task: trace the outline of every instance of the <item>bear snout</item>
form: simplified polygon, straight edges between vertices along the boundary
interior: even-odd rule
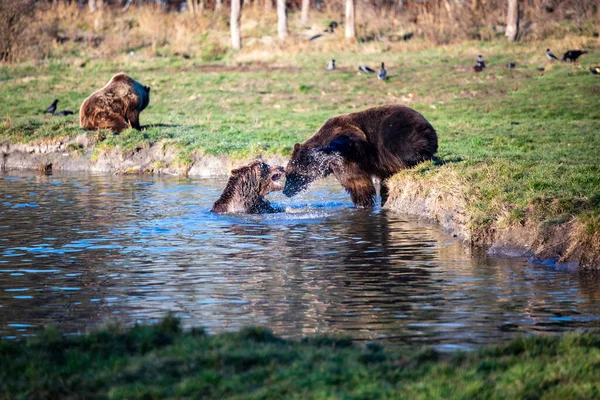
[[[286,174],[286,181],[285,186],[283,190],[283,194],[288,197],[292,197],[305,189],[309,183],[307,177],[297,173],[293,172]]]

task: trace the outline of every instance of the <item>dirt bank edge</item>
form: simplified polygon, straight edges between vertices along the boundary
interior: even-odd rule
[[[501,216],[482,225],[474,223],[474,218],[470,211],[478,200],[475,194],[471,192],[468,182],[464,182],[452,168],[442,167],[425,177],[415,170],[406,170],[389,179],[390,193],[386,207],[395,211],[421,217],[439,224],[455,236],[472,245],[484,247],[488,254],[515,257],[528,257],[529,261],[573,269],[600,269],[600,234],[596,231],[591,232],[580,218],[574,217],[569,221],[557,224],[546,224],[528,219],[517,224],[509,222]]]
[[[476,226],[468,210],[473,194],[469,193],[468,186],[449,168],[440,168],[438,173],[425,179],[413,170],[403,171],[390,179],[390,195],[386,208],[402,213],[418,216],[437,223],[455,236],[470,244],[485,247],[489,254],[508,256],[527,256],[533,261],[573,268],[600,268],[600,241],[597,234],[590,234],[576,218],[565,223],[549,226],[528,221],[522,224],[507,224],[500,219],[483,226]],[[118,148],[100,148],[89,135],[81,134],[74,137],[50,142],[21,144],[0,143],[0,171],[21,170],[89,172],[123,174],[134,174],[138,173],[180,175],[194,177],[227,176],[230,170],[249,161],[249,159],[232,159],[226,156],[191,154],[183,163],[180,157],[181,151],[167,142],[160,142],[130,150],[122,150]],[[264,157],[265,162],[282,166],[287,162],[285,157],[276,155]]]
[[[119,148],[105,148],[95,143],[93,136],[81,134],[71,138],[65,138],[42,143],[0,143],[0,171],[17,170],[23,170],[89,172],[121,174],[135,174],[139,173],[188,176],[193,177],[227,176],[231,169],[248,162],[250,158],[232,159],[226,156],[217,156],[194,153],[182,158],[182,151],[168,142],[160,142],[127,150],[123,150]],[[264,156],[265,162],[277,165],[283,165],[286,159],[281,156]]]

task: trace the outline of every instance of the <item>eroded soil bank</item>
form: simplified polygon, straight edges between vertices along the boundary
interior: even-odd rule
[[[543,224],[528,220],[513,223],[500,219],[484,224],[475,223],[469,208],[473,202],[473,195],[469,191],[469,186],[449,170],[443,169],[432,178],[422,179],[417,172],[407,171],[396,175],[390,182],[390,195],[387,208],[436,222],[457,237],[470,244],[486,248],[488,254],[529,257],[534,262],[542,262],[572,268],[600,268],[600,240],[576,219],[556,224]],[[160,174],[202,177],[227,175],[230,170],[249,161],[242,159],[233,160],[226,156],[214,156],[195,153],[187,156],[182,160],[179,150],[165,142],[160,142],[144,147],[127,150],[98,146],[90,136],[83,134],[71,138],[45,143],[14,144],[10,143],[0,143],[0,170],[37,170],[42,172],[59,171],[83,171],[120,174]],[[284,165],[287,158],[280,156],[265,157],[266,162],[277,165]]]
[[[455,236],[472,245],[484,247],[491,255],[529,257],[530,261],[574,269],[584,268],[595,269],[600,268],[600,240],[593,230],[589,230],[585,222],[576,217],[564,222],[547,223],[535,221],[531,216],[515,222],[507,215],[492,219],[483,223],[475,218],[475,209],[481,200],[473,193],[469,184],[459,177],[457,173],[450,168],[440,168],[435,175],[425,177],[413,170],[403,171],[390,179],[390,196],[386,207],[415,216],[419,216],[438,223]]]
[[[243,164],[249,160],[239,159],[233,160],[225,156],[213,156],[194,153],[182,158],[180,150],[166,142],[158,142],[151,145],[127,150],[122,150],[118,148],[104,148],[95,144],[93,137],[82,134],[69,139],[63,139],[47,143],[34,143],[22,144],[0,143],[0,170],[4,171],[13,170],[36,170],[44,172],[53,171],[85,171],[101,173],[126,174],[134,174],[143,173],[152,174],[183,175],[193,177],[202,177],[228,175],[231,169]],[[264,158],[266,162],[277,165],[281,165],[285,162],[282,156],[270,156]]]

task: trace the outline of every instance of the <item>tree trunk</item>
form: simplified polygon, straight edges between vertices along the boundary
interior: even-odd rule
[[[241,15],[241,0],[231,0],[231,16],[230,21],[232,41],[232,46],[234,50],[240,50],[242,46],[241,29],[240,25]]]
[[[516,41],[518,34],[518,17],[519,12],[518,5],[518,0],[508,0],[508,7],[507,20],[506,35],[509,41]]]
[[[199,2],[197,6],[198,13],[201,15],[203,14],[205,7],[205,0],[199,0]]]
[[[93,13],[94,12],[95,12],[97,8],[96,1],[97,0],[88,0],[88,3],[89,11]]]
[[[309,16],[310,0],[302,0],[301,17],[301,24],[306,25],[308,22]]]
[[[285,39],[288,35],[287,19],[287,15],[286,0],[277,0],[277,6],[278,28],[278,35],[280,39]]]
[[[193,15],[197,14],[196,13],[196,11],[195,0],[187,0],[188,7],[188,11]]]
[[[222,7],[222,0],[216,0],[215,8],[214,10],[215,14],[218,14],[220,11]]]
[[[355,23],[355,0],[346,0],[345,21],[345,38],[355,38],[356,34]]]
[[[272,5],[272,1],[274,0],[265,0],[265,7],[264,9],[265,13],[268,13],[272,12],[273,7]]]

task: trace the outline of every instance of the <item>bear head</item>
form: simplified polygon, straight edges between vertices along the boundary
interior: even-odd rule
[[[283,186],[277,182],[284,176],[285,172],[284,168],[279,166],[272,166],[260,161],[254,161],[254,162],[231,171],[232,178],[237,178],[238,187],[245,193],[240,193],[244,197],[260,196],[264,196],[272,192],[283,190]]]
[[[326,146],[316,147],[306,143],[302,144],[296,143],[293,148],[292,156],[286,167],[286,181],[283,192],[287,197],[291,197],[306,189],[309,184],[334,172],[334,170],[343,168],[344,162],[348,160],[356,153],[355,144],[352,138],[346,135],[342,135],[330,141]]]

